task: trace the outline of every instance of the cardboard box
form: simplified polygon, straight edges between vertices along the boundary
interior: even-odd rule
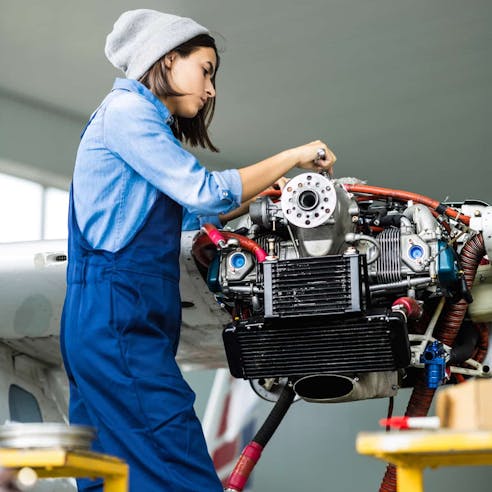
[[[492,430],[492,379],[474,379],[455,386],[442,388],[437,394],[436,409],[437,416],[440,416],[441,427],[459,430]]]

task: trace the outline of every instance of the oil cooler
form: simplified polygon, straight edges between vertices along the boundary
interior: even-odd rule
[[[335,374],[382,371],[393,371],[410,363],[410,353],[406,323],[402,314],[384,310],[372,310],[367,305],[366,289],[362,281],[366,267],[365,256],[356,254],[349,254],[268,262],[263,263],[265,315],[235,322],[227,326],[223,333],[223,337],[230,369],[233,376],[246,379],[278,377],[297,377],[316,374]]]

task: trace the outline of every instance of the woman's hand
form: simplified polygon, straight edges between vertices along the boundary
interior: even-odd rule
[[[337,157],[328,147],[325,143],[320,140],[316,140],[307,144],[291,149],[295,156],[296,160],[296,167],[300,169],[318,171],[324,170],[332,174],[332,169]],[[318,155],[324,151],[324,158],[320,159]]]
[[[318,140],[308,144],[281,152],[271,157],[252,165],[244,167],[239,169],[242,187],[242,202],[245,202],[257,195],[277,181],[294,167],[318,172],[324,170],[331,174],[333,165],[336,160],[334,153],[328,148],[324,142]],[[317,153],[324,153],[323,159]]]

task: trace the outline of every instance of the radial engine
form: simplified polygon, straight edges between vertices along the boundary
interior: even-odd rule
[[[420,378],[428,389],[447,382],[459,382],[470,376],[489,377],[489,367],[484,361],[488,346],[488,322],[492,321],[492,272],[486,256],[492,252],[492,207],[478,201],[444,204],[415,193],[368,186],[354,179],[332,179],[327,175],[307,172],[289,181],[283,190],[269,190],[254,201],[234,232],[220,231],[208,224],[194,243],[193,252],[210,289],[224,308],[230,312],[233,321],[224,329],[223,338],[230,370],[233,376],[250,380],[257,394],[274,401],[283,386],[290,384],[299,398],[316,402],[335,402],[394,396],[401,386],[416,386]]]

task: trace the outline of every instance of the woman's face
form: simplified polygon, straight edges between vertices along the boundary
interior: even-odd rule
[[[201,47],[186,57],[182,57],[175,52],[168,53],[165,58],[165,62],[169,84],[177,92],[185,95],[179,96],[167,96],[164,100],[164,102],[172,114],[180,117],[191,118],[195,117],[199,111],[205,104],[209,98],[215,97],[215,89],[211,80],[215,72],[217,62],[215,52],[213,48]]]

